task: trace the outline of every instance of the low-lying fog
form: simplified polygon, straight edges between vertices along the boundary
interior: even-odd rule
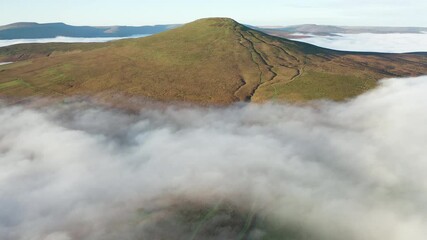
[[[342,34],[335,36],[312,36],[308,38],[296,39],[297,41],[301,41],[313,44],[319,46],[336,50],[357,51],[388,52],[392,53],[415,52],[427,52],[427,33],[423,34],[410,34],[406,33],[398,34],[379,34],[363,33],[361,34]],[[5,40],[0,40],[0,47],[24,43],[36,43],[59,42],[106,42],[121,39],[123,38],[82,38],[56,37],[58,38],[46,39],[27,39]],[[149,35],[140,35],[132,37],[143,37]]]
[[[422,33],[418,34],[414,33],[403,33],[383,34],[361,33],[359,34],[338,34],[335,36],[323,36],[307,35],[308,38],[295,39],[298,41],[309,43],[322,47],[331,49],[347,51],[356,51],[379,52],[399,53],[412,52],[427,52],[427,33]],[[305,34],[296,34],[302,36]]]
[[[127,37],[111,37],[89,38],[69,37],[65,37],[61,36],[54,38],[29,39],[20,39],[4,40],[0,40],[0,47],[2,47],[19,44],[30,43],[49,43],[53,42],[58,43],[75,43],[96,42],[106,42],[123,39],[130,38],[137,38],[149,36],[149,34],[145,35],[138,35]]]
[[[135,115],[79,103],[39,109],[2,106],[0,111],[0,240],[48,240],[179,239],[241,239],[229,232],[227,237],[204,235],[196,231],[191,237],[172,218],[166,221],[175,207],[192,202],[214,206],[219,202],[225,202],[245,211],[251,211],[282,229],[290,229],[295,239],[362,240],[424,240],[427,235],[427,94],[427,77],[385,80],[380,87],[346,103],[319,102],[309,106],[296,106],[274,103],[262,104],[240,104],[223,108],[170,107],[146,109]],[[253,229],[246,239],[263,239],[263,229]],[[220,231],[232,231],[223,225]],[[149,217],[150,212],[156,212],[154,217]],[[287,239],[285,235],[274,239]]]

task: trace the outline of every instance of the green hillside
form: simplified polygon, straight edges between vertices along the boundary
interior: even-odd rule
[[[375,86],[378,79],[389,77],[400,77],[427,74],[427,54],[390,54],[339,52],[321,48],[311,45],[270,36],[239,24],[233,20],[222,18],[202,19],[175,29],[145,38],[122,40],[108,43],[66,44],[29,44],[0,48],[0,62],[17,61],[13,64],[0,66],[0,98],[17,101],[35,97],[49,97],[53,99],[62,99],[72,96],[91,96],[113,103],[120,97],[129,97],[144,98],[163,101],[183,101],[204,104],[227,104],[237,101],[252,101],[259,102],[273,99],[278,100],[301,101],[326,98],[334,100],[341,100],[355,96]]]

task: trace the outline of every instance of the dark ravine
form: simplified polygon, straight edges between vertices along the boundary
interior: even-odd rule
[[[417,76],[427,74],[427,53],[389,54],[334,51],[308,44],[271,36],[240,24],[231,19],[221,18],[211,18],[199,20],[171,30],[141,39],[130,39],[106,43],[66,44],[55,43],[49,44],[25,44],[0,48],[0,62],[17,61],[13,64],[0,66],[0,98],[10,101],[21,101],[25,99],[48,97],[58,101],[75,96],[90,96],[115,105],[117,96],[132,98],[141,98],[165,102],[185,102],[206,105],[226,105],[238,101],[262,102],[274,99],[288,101],[306,101],[319,99],[344,100],[358,95],[376,86],[378,80],[386,78]]]
[[[238,98],[242,101],[242,99],[250,101],[255,92],[262,83],[263,81],[263,73],[261,69],[261,65],[265,65],[268,69],[273,75],[270,80],[275,79],[273,78],[277,76],[277,74],[271,70],[272,66],[268,65],[265,60],[259,52],[257,51],[253,42],[248,39],[250,38],[245,37],[242,32],[236,29],[236,31],[245,42],[249,45],[248,47],[243,44],[240,44],[245,47],[251,55],[252,59],[252,61],[256,64],[259,71],[259,78],[258,82],[255,83],[254,86],[249,86],[252,90],[246,95]],[[245,85],[243,85],[236,91],[235,95],[238,95],[239,90],[240,90],[248,84],[245,80]],[[254,53],[261,61],[256,61],[253,55]],[[238,42],[241,43],[241,41]]]
[[[293,81],[303,74],[303,67],[299,67],[303,65],[300,59],[299,59],[295,56],[291,54],[287,51],[281,47],[267,42],[264,40],[255,36],[256,35],[252,32],[249,34],[259,41],[263,43],[278,49],[289,56],[297,62],[295,63],[289,62],[286,66],[286,67],[295,69],[296,70],[296,74],[290,78],[289,82],[288,83]],[[279,75],[273,71],[271,70],[275,67],[271,65],[268,65],[271,72],[273,72],[274,76],[274,77],[267,82],[263,83],[258,86],[259,87],[263,84],[268,84],[274,81],[274,79]],[[287,61],[285,59],[281,58],[279,58],[285,61]],[[283,66],[285,65],[280,65]]]

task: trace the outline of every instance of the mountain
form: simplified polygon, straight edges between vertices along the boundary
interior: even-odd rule
[[[94,27],[90,26],[72,26],[61,23],[51,23],[43,24],[27,22],[23,22],[2,26],[0,26],[0,40],[15,39],[26,39],[49,38],[54,38],[59,36],[70,37],[82,37],[86,38],[99,37],[126,37],[134,35],[150,34],[154,34],[168,30],[177,26],[178,25],[166,25],[144,26],[137,27],[123,26]]]
[[[379,79],[394,77],[417,76],[427,73],[427,53],[388,54],[378,53],[345,52],[326,49],[307,44],[271,36],[240,24],[231,19],[223,18],[210,18],[198,20],[180,27],[145,38],[123,40],[105,43],[67,44],[63,43],[45,44],[25,44],[0,48],[0,62],[17,61],[13,64],[0,66],[0,97],[12,101],[21,101],[25,99],[37,97],[48,97],[59,100],[74,96],[91,96],[113,104],[118,102],[120,97],[146,98],[161,101],[182,101],[203,104],[228,104],[238,101],[247,101],[260,102],[269,100],[303,101],[317,99],[345,100],[374,87]]]

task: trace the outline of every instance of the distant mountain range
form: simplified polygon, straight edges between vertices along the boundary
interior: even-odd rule
[[[0,26],[0,40],[21,39],[55,38],[59,36],[70,37],[82,37],[86,38],[103,37],[126,37],[135,35],[154,34],[162,32],[173,28],[180,25],[165,25],[143,26],[136,27],[128,26],[103,26],[99,27],[89,26],[73,26],[62,23],[49,23],[43,24],[28,22],[22,22],[18,23],[15,23],[3,26]]]
[[[180,26],[181,24],[158,25],[150,26],[87,26],[73,26],[62,23],[50,23],[42,24],[30,22],[21,22],[0,26],[0,40],[24,39],[54,38],[59,36],[70,37],[95,38],[96,37],[127,37],[136,35],[151,34],[156,34]],[[358,27],[338,26],[324,25],[307,24],[300,25],[277,27],[265,27],[247,26],[254,29],[265,32],[272,35],[289,38],[300,38],[297,33],[317,35],[331,35],[347,33],[348,34],[353,33],[418,33],[427,32],[427,28],[415,27]]]
[[[277,30],[295,33],[325,34],[326,33],[346,33],[350,34],[361,33],[378,33],[382,34],[387,33],[417,33],[426,32],[427,28],[417,27],[388,27],[354,26],[341,26],[325,25],[308,24],[300,25],[278,27],[262,27],[260,28],[272,30]]]
[[[305,24],[303,25],[299,25],[279,27],[260,27],[257,29],[269,34],[282,37],[293,38],[299,38],[307,34],[321,36],[330,36],[338,34],[348,34],[371,33],[378,34],[401,33],[420,33],[427,32],[427,28],[419,27],[388,27],[346,26],[319,25],[313,24]]]

